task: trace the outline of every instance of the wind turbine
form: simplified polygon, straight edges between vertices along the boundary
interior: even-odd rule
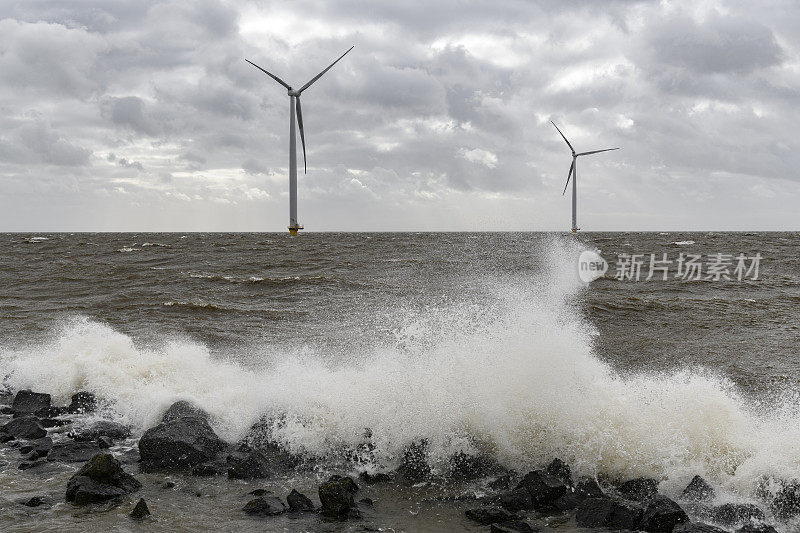
[[[576,185],[577,173],[577,167],[576,162],[578,157],[588,155],[609,151],[617,150],[620,148],[612,148],[579,153],[576,153],[573,147],[555,123],[552,120],[551,122],[568,145],[572,153],[572,162],[568,174],[568,176],[562,196],[564,195],[569,184],[570,178],[572,176],[572,232],[576,233],[580,228],[577,227],[576,209],[577,199]]]
[[[280,78],[245,58],[244,60],[257,68],[286,88],[290,99],[290,132],[289,155],[289,182],[290,204],[290,219],[288,228],[291,235],[297,235],[299,230],[304,228],[297,223],[297,179],[296,146],[295,114],[303,148],[304,164],[304,170],[307,174],[307,165],[302,114],[300,100],[301,93],[308,88],[329,70],[347,54],[353,49],[352,45],[346,52],[299,89],[295,90]]]

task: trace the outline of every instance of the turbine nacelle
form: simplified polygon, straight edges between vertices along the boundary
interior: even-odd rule
[[[299,97],[301,93],[302,92],[294,90],[290,87],[287,92],[290,97]]]

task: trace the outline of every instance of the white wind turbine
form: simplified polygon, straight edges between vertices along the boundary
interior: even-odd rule
[[[576,213],[577,195],[576,189],[577,169],[576,161],[578,157],[607,151],[618,150],[619,148],[604,149],[580,153],[576,153],[573,147],[555,123],[552,120],[551,122],[568,145],[572,153],[572,162],[568,173],[568,177],[562,195],[564,195],[569,184],[570,178],[572,178],[572,232],[575,233],[581,228],[577,228],[577,217]]]
[[[304,169],[307,174],[307,165],[302,114],[300,100],[301,93],[313,84],[347,54],[353,49],[352,45],[348,50],[326,68],[314,77],[299,89],[295,90],[280,78],[250,61],[245,59],[249,63],[263,72],[287,89],[290,100],[290,129],[289,162],[290,219],[288,228],[291,235],[297,235],[297,231],[304,228],[297,223],[297,176],[295,120],[297,120],[303,149],[304,161]]]

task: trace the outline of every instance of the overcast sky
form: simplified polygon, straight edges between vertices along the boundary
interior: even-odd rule
[[[298,88],[353,44],[355,49],[302,96],[309,169],[299,177],[299,220],[309,230],[568,230],[571,198],[562,195],[570,160],[569,150],[548,121],[555,120],[579,151],[619,146],[621,150],[579,159],[579,225],[585,230],[800,229],[800,5],[795,1],[622,1],[305,0],[252,2],[202,1],[5,1],[0,4],[0,231],[229,231],[285,231],[288,221],[288,97],[285,90],[243,60],[249,58]]]

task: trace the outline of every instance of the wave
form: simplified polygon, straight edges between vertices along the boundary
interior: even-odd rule
[[[695,241],[689,240],[685,240],[687,241],[677,241],[670,243],[677,246],[689,245],[691,245],[695,244]]]
[[[537,280],[512,279],[487,281],[495,296],[491,303],[464,301],[427,309],[422,313],[406,313],[392,345],[374,347],[347,363],[322,352],[265,344],[257,350],[257,364],[241,365],[227,359],[213,357],[208,346],[180,339],[166,339],[156,348],[140,346],[135,339],[104,324],[81,317],[66,324],[46,343],[0,350],[0,367],[13,389],[28,388],[49,392],[64,401],[77,390],[89,390],[113,402],[119,417],[141,430],[155,424],[166,407],[177,399],[189,399],[210,413],[215,430],[230,442],[240,438],[263,416],[282,420],[273,427],[272,437],[289,449],[321,457],[339,454],[343,447],[356,447],[370,429],[376,460],[387,467],[395,464],[403,449],[417,438],[428,438],[435,462],[459,449],[480,447],[508,466],[521,471],[560,456],[580,475],[602,475],[623,479],[646,475],[661,478],[664,492],[678,492],[697,473],[733,494],[752,496],[763,476],[800,477],[800,417],[795,396],[787,393],[762,410],[747,399],[725,378],[700,370],[622,375],[594,355],[592,344],[596,329],[584,318],[576,302],[585,288],[573,272],[578,246],[556,242],[547,253],[552,270]]]

